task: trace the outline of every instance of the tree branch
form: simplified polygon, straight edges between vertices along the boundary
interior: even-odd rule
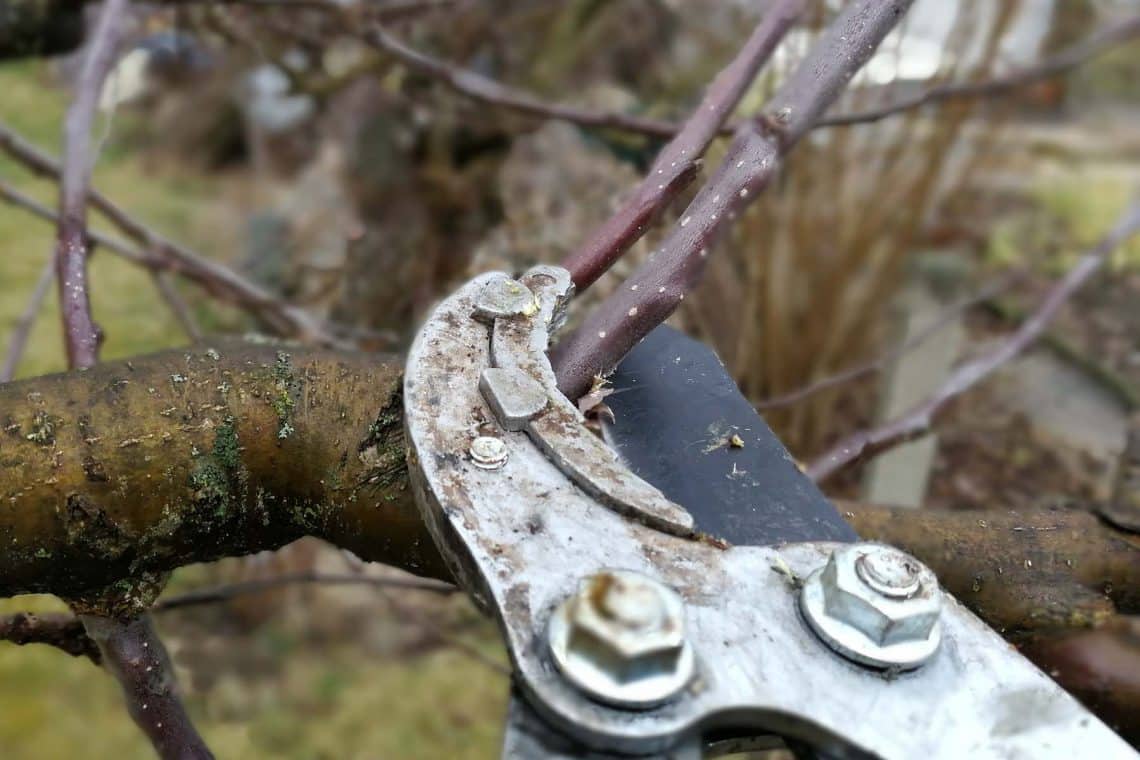
[[[560,341],[551,354],[562,392],[575,400],[589,389],[595,377],[609,372],[636,343],[673,313],[688,291],[696,285],[702,275],[710,247],[732,217],[762,191],[778,170],[783,156],[814,124],[907,10],[911,0],[860,0],[846,4],[839,17],[814,44],[812,50],[759,116],[741,125],[720,167],[690,204],[657,251],[628,278],[624,284],[590,314],[576,331]]]
[[[481,102],[540,118],[550,118],[568,121],[586,127],[622,129],[658,138],[669,138],[676,132],[676,125],[671,122],[560,104],[548,103],[528,93],[507,87],[489,78],[451,63],[434,58],[407,45],[379,26],[362,33],[361,38],[370,45],[394,58],[410,70],[443,83],[455,92]]]
[[[158,600],[151,608],[152,613],[160,613],[202,605],[226,602],[246,595],[255,594],[288,585],[363,585],[378,588],[422,591],[442,595],[455,594],[460,590],[452,584],[425,578],[391,578],[354,574],[341,575],[307,572],[285,574],[200,589]]]
[[[1140,200],[1125,211],[1112,230],[1091,250],[1084,254],[1047,295],[1035,313],[1011,336],[991,351],[958,367],[934,394],[894,419],[877,428],[858,432],[838,443],[809,466],[805,472],[818,483],[847,466],[924,435],[930,430],[936,416],[955,398],[976,385],[1022,352],[1036,341],[1064,303],[1099,270],[1113,250],[1130,237],[1140,232]]]
[[[0,385],[0,452],[8,466],[0,469],[0,496],[8,507],[0,512],[0,596],[22,593],[54,593],[68,599],[89,596],[146,572],[161,574],[187,564],[275,548],[306,534],[319,536],[364,558],[445,579],[448,575],[413,502],[404,459],[400,366],[396,359],[306,349],[281,354],[273,348],[236,343],[209,350],[176,351],[103,364],[92,370]],[[973,572],[994,581],[978,602],[988,620],[1011,629],[1049,621],[994,596],[1064,599],[1066,586],[1092,588],[1109,580],[1120,612],[1140,612],[1140,540],[1080,512],[1043,511],[1013,516],[989,530],[976,522],[990,514],[883,510],[843,505],[848,517],[865,536],[898,542],[946,576],[948,587],[969,602]],[[1037,572],[1050,567],[1061,576],[1006,568],[1001,580],[991,577],[993,556],[1030,558]],[[1002,541],[1002,551],[973,547],[983,540]],[[212,599],[232,592],[192,592]],[[1046,542],[1067,540],[1065,553]],[[280,410],[292,431],[284,439]],[[1054,553],[1052,564],[1031,552]],[[182,604],[171,597],[159,610]]]
[[[69,367],[83,369],[97,364],[101,334],[91,315],[87,272],[88,244],[86,229],[86,208],[93,161],[91,150],[91,132],[94,115],[103,83],[115,60],[118,44],[123,34],[123,16],[129,0],[105,0],[92,34],[79,78],[75,95],[66,115],[56,247],[56,273]]]
[[[53,258],[48,260],[37,282],[27,306],[19,318],[11,334],[8,349],[3,366],[0,370],[0,383],[9,382],[14,376],[25,351],[32,328],[55,278],[55,262]]]
[[[150,613],[162,613],[204,605],[221,603],[289,585],[363,585],[385,589],[412,590],[444,595],[458,593],[460,589],[450,584],[429,579],[379,577],[357,574],[330,574],[311,572],[281,574],[271,577],[207,587],[160,599],[149,608]],[[73,656],[86,657],[99,666],[102,660],[98,647],[88,634],[82,623],[76,616],[62,613],[37,614],[21,612],[0,617],[0,640],[19,645],[38,643],[51,645]]]
[[[863,539],[889,543],[917,556],[935,572],[941,585],[998,631],[1016,640],[1020,636],[1076,628],[1091,628],[1119,612],[1132,614],[1140,610],[1140,536],[1116,529],[1088,511],[1053,507],[1021,512],[999,509],[981,511],[896,508],[842,501],[836,505]]]
[[[186,564],[277,548],[306,534],[319,536],[368,560],[394,565],[421,575],[448,577],[408,490],[404,457],[399,361],[389,357],[224,341],[120,362],[108,362],[82,373],[57,375],[0,385],[0,531],[0,596],[45,592],[72,600],[144,573],[164,573]]]
[[[763,65],[803,11],[804,0],[782,0],[770,6],[734,59],[722,70],[708,87],[704,97],[670,142],[661,150],[646,176],[616,212],[562,262],[580,292],[595,281],[637,241],[659,214],[696,176],[703,155],[739,102]]]
[[[73,615],[64,613],[36,614],[20,612],[0,618],[0,639],[21,646],[31,644],[48,644],[74,657],[87,657],[94,665],[101,665],[102,657],[97,645],[88,635],[81,621]]]
[[[273,329],[285,336],[338,348],[351,348],[324,325],[302,309],[286,303],[223,265],[206,258],[184,246],[169,240],[137,220],[95,189],[90,189],[89,202],[126,236],[136,242],[141,249],[157,254],[139,262],[149,267],[165,269],[179,274],[196,283],[213,296],[258,315]],[[60,167],[55,161],[4,125],[0,123],[0,149],[37,175],[51,179],[60,179]]]
[[[936,86],[878,108],[826,117],[820,120],[818,127],[847,126],[872,122],[929,104],[950,100],[997,96],[1027,85],[1054,78],[1140,35],[1140,16],[1133,16],[1098,29],[1085,39],[1033,65],[1013,72],[1005,76],[975,82],[951,83]]]
[[[162,760],[212,760],[214,756],[207,747],[191,721],[180,699],[170,659],[148,616],[143,616],[126,621],[98,615],[87,614],[79,616],[88,634],[97,644],[106,668],[115,675],[122,688],[129,712],[137,725],[145,732]]]
[[[874,374],[895,362],[958,319],[970,309],[987,302],[1012,285],[1020,277],[1005,277],[983,287],[976,293],[951,305],[936,315],[932,321],[908,339],[886,352],[865,363],[854,366],[824,378],[819,379],[791,392],[763,400],[755,406],[760,411],[781,408],[796,404],[820,392],[852,382]]]

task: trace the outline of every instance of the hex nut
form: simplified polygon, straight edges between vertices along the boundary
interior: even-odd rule
[[[934,574],[915,558],[889,546],[865,543],[843,547],[832,554],[825,567],[808,577],[801,592],[801,607],[805,617],[818,636],[839,653],[858,662],[876,667],[906,669],[919,666],[935,653],[940,643],[941,592]]]
[[[558,607],[550,621],[548,636],[552,658],[559,671],[574,685],[595,700],[620,707],[644,709],[656,706],[676,696],[691,680],[695,666],[694,653],[685,636],[683,600],[671,589],[646,575],[624,570],[607,570],[584,579],[575,593]]]

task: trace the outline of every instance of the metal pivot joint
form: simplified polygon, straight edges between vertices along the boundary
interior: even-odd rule
[[[695,746],[705,737],[781,736],[828,754],[889,758],[1126,757],[1124,742],[948,595],[942,593],[929,569],[889,547],[820,541],[758,546],[727,546],[699,535],[691,513],[632,472],[618,455],[588,428],[580,411],[559,393],[546,351],[573,288],[566,270],[538,266],[516,280],[500,273],[478,276],[440,304],[419,333],[409,354],[404,385],[409,471],[420,513],[457,581],[499,622],[525,711],[576,751],[530,755],[575,757],[589,751],[656,756]],[[791,458],[774,463],[790,478],[798,476]],[[508,749],[534,743],[522,740],[508,728]],[[901,678],[884,678],[883,670],[916,669]],[[873,706],[874,720],[864,719],[859,705]],[[824,642],[848,658],[828,655]]]

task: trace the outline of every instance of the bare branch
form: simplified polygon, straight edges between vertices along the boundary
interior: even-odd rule
[[[401,618],[411,621],[419,628],[491,670],[501,675],[509,677],[511,673],[510,668],[487,656],[477,648],[462,639],[441,630],[438,626],[415,610],[402,604],[391,594],[380,591],[387,603]]]
[[[741,125],[721,165],[688,207],[655,254],[639,268],[571,334],[554,347],[552,358],[562,392],[571,398],[578,398],[590,387],[595,376],[609,372],[634,345],[669,316],[701,278],[711,245],[730,219],[763,190],[779,168],[783,156],[810,129],[909,7],[911,0],[860,0],[846,4],[841,14],[815,44],[809,54],[771,100],[762,115]]]
[[[153,605],[151,612],[159,613],[194,606],[224,602],[246,595],[254,594],[288,585],[364,585],[378,588],[422,591],[436,594],[447,595],[456,593],[460,590],[452,584],[423,578],[400,578],[378,577],[356,574],[327,574],[308,572],[304,573],[294,573],[200,589],[160,600]]]
[[[1021,327],[994,349],[958,367],[934,394],[894,419],[875,429],[858,432],[837,444],[810,465],[805,472],[815,481],[822,481],[844,467],[926,434],[930,429],[936,416],[955,398],[973,387],[1028,348],[1038,339],[1064,303],[1099,270],[1113,250],[1130,237],[1140,231],[1140,201],[1126,210],[1114,228],[1092,249],[1083,255],[1047,295],[1039,307]]]
[[[232,270],[164,237],[131,216],[96,189],[90,189],[89,202],[125,235],[135,241],[142,249],[157,254],[138,262],[149,267],[165,269],[190,279],[215,297],[256,314],[282,335],[337,348],[351,348],[329,330],[327,326],[300,308],[284,302]],[[0,149],[40,177],[59,179],[60,168],[57,162],[4,125],[0,123]],[[115,251],[123,256],[123,249]]]
[[[202,333],[189,307],[170,281],[169,276],[163,272],[151,271],[151,277],[158,291],[179,323],[183,330],[192,341],[197,342],[202,339]]]
[[[362,39],[400,62],[410,70],[439,81],[458,93],[478,101],[536,117],[565,120],[585,127],[612,128],[641,133],[655,138],[670,138],[677,132],[677,125],[672,122],[546,102],[528,93],[507,87],[494,80],[448,62],[442,61],[414,49],[398,39],[381,27],[375,27],[362,35]]]
[[[819,121],[818,127],[846,126],[871,122],[932,103],[956,99],[993,97],[1030,84],[1056,77],[1140,35],[1140,16],[1134,16],[1098,29],[1087,38],[1044,60],[1005,76],[976,82],[952,83],[936,86],[878,108],[826,117]]]
[[[138,253],[125,242],[94,230],[88,229],[87,236],[90,244],[94,247],[99,247],[136,264],[158,270],[163,267],[161,260]],[[0,199],[43,220],[52,224],[57,224],[60,217],[57,212],[18,190],[6,182],[0,181]]]
[[[517,90],[448,62],[442,61],[414,49],[382,30],[376,30],[366,36],[367,41],[423,75],[438,79],[461,94],[488,104],[517,111],[540,118],[560,119],[586,127],[619,129],[656,138],[672,138],[687,126],[669,120],[647,119],[615,113],[548,103],[531,94]],[[813,129],[868,123],[929,104],[956,99],[997,96],[1026,85],[1056,77],[1140,35],[1140,17],[1130,17],[1098,29],[1087,38],[1044,60],[1005,76],[981,81],[938,85],[879,108],[824,117],[812,125]],[[725,124],[722,119],[715,134],[731,135],[740,127],[739,123]],[[779,12],[774,8],[769,15]]]
[[[56,269],[68,362],[72,368],[87,368],[97,363],[101,334],[91,315],[87,272],[88,244],[86,229],[86,210],[93,160],[91,153],[91,128],[102,85],[114,62],[118,44],[123,32],[123,16],[129,0],[106,0],[97,20],[79,78],[75,96],[67,112],[65,126],[56,250]]]
[[[53,258],[48,260],[39,278],[27,305],[11,334],[10,341],[3,366],[0,370],[0,384],[12,380],[25,351],[31,330],[46,298],[48,292],[55,278],[55,262]]]
[[[128,709],[136,724],[145,732],[162,760],[212,760],[213,756],[191,721],[179,697],[171,662],[164,646],[146,615],[126,621],[99,615],[83,614],[80,619],[90,637],[97,643],[106,668],[115,675],[121,686]]]
[[[150,613],[160,613],[227,601],[289,585],[363,585],[387,589],[422,591],[446,596],[460,591],[456,586],[439,581],[413,577],[405,578],[379,577],[356,574],[326,574],[307,572],[276,575],[272,577],[208,587],[161,599],[150,608]],[[76,616],[64,613],[35,614],[20,612],[0,617],[0,640],[22,645],[37,643],[51,645],[73,656],[85,656],[98,666],[102,660],[100,651]]]
[[[717,76],[709,86],[703,99],[677,133],[657,156],[646,177],[635,189],[628,200],[576,250],[562,262],[580,292],[595,281],[640,238],[658,215],[696,176],[702,156],[734,110],[758,72],[804,9],[804,0],[783,0],[770,7],[736,56]]]
[[[48,644],[74,657],[85,657],[98,666],[102,660],[100,651],[95,643],[88,635],[81,621],[71,614],[62,613],[37,614],[21,612],[0,618],[0,640],[7,641],[20,646],[31,644]]]
[[[987,285],[976,293],[951,305],[938,314],[934,319],[915,334],[892,349],[867,362],[815,381],[794,391],[767,399],[758,403],[755,407],[761,411],[786,407],[800,402],[823,391],[852,382],[877,373],[914,349],[955,321],[964,313],[977,305],[985,303],[1013,285],[1022,275],[1003,278]]]

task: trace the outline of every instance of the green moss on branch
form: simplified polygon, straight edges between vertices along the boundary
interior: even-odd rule
[[[0,386],[0,540],[0,594],[47,591],[70,599],[98,593],[114,583],[169,571],[181,565],[274,548],[308,533],[323,536],[368,558],[434,575],[444,572],[416,513],[406,481],[399,396],[400,366],[392,359],[296,349],[285,354],[274,347],[234,341],[198,350],[169,352],[100,366],[87,372],[46,377]]]

